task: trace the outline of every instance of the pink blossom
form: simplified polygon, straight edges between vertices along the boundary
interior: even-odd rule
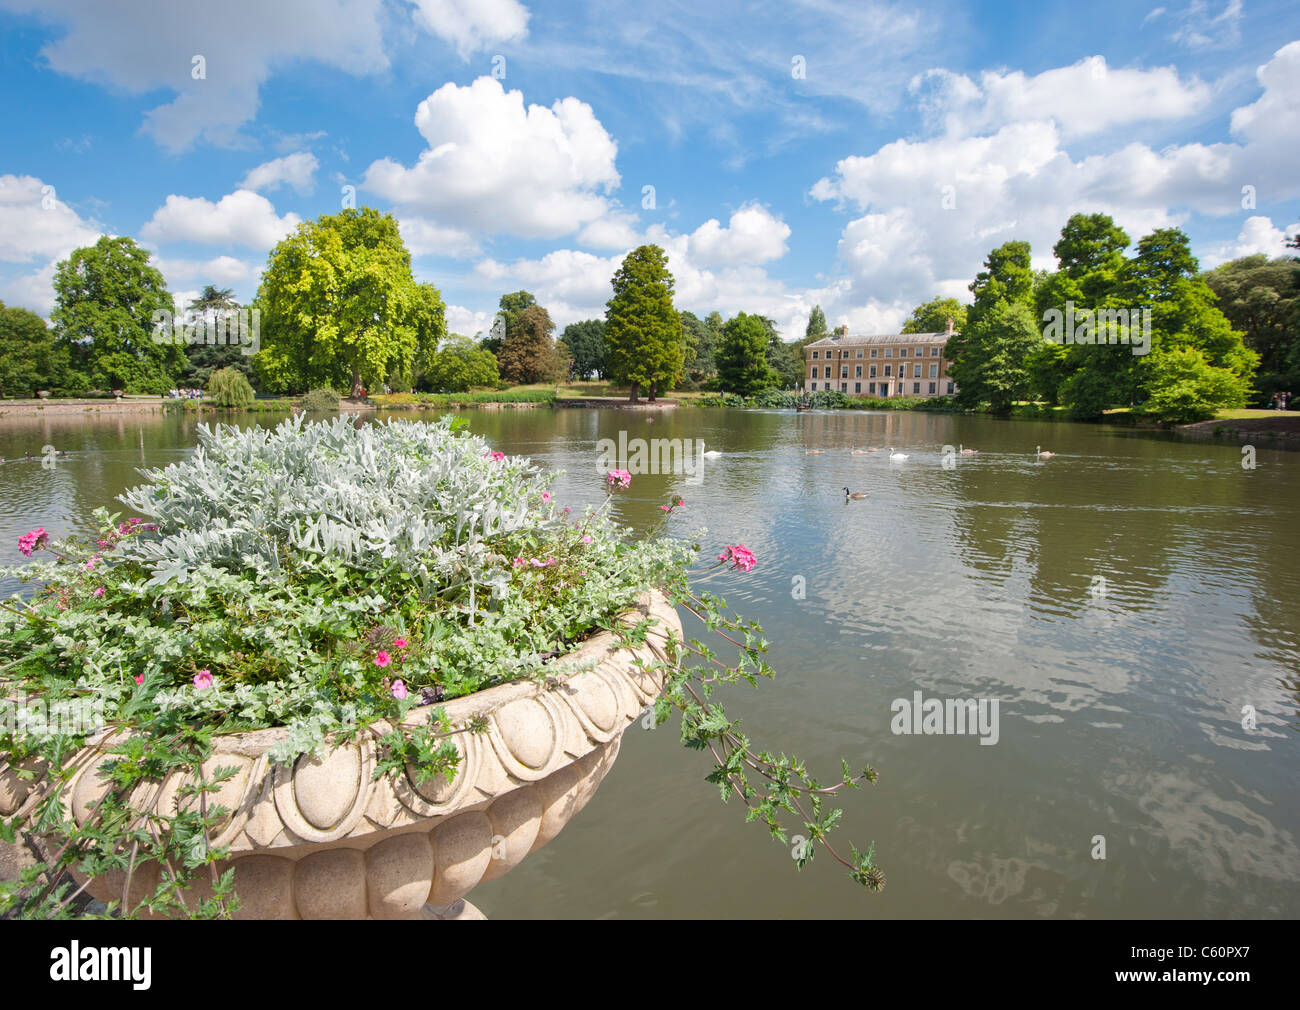
[[[564,507],[563,510],[564,513],[567,514],[571,512],[571,508],[569,507]]]
[[[393,682],[391,689],[391,693],[395,699],[401,700],[407,697],[408,691],[406,686],[403,681],[399,679]]]
[[[395,647],[403,650],[408,647],[408,641],[404,638],[396,638],[394,642]]]
[[[143,521],[139,518],[135,517],[131,517],[128,521],[130,525],[134,526],[139,524]]]
[[[101,586],[93,590],[92,595],[96,597],[103,597],[105,593],[105,587]]]
[[[83,566],[84,569],[88,571],[93,571],[98,560],[101,557],[97,554],[89,559]]]
[[[102,539],[97,539],[96,543],[98,547],[102,549],[106,549],[111,547],[114,545],[110,542]]]
[[[593,542],[593,538],[589,535],[584,535],[580,541],[585,545],[589,545]]]
[[[26,556],[30,557],[35,549],[41,549],[49,539],[49,534],[42,528],[37,528],[20,537],[18,541],[19,550]]]
[[[517,569],[525,566],[526,564],[525,560],[521,557],[516,556],[513,561],[512,567]]]
[[[193,679],[194,687],[200,690],[206,689],[211,687],[213,683],[213,677],[208,669],[202,669],[197,672]]]
[[[662,505],[658,507],[665,512],[672,512],[672,506],[668,505]]]
[[[391,662],[391,658],[388,652],[384,650],[380,650],[375,656],[374,663],[381,668],[389,666]]]
[[[505,455],[503,451],[497,450],[490,450],[485,453],[485,458],[488,458],[494,461],[501,462],[505,460]]]
[[[144,680],[144,676],[142,672],[134,678],[134,682],[138,685],[142,684]]]
[[[553,556],[544,561],[536,558],[531,561],[532,566],[536,568],[544,568],[555,564],[556,560]]]
[[[608,472],[607,477],[607,481],[610,489],[630,487],[631,475],[628,470],[613,469]]]
[[[717,559],[722,562],[731,562],[733,569],[749,572],[756,564],[756,558],[750,550],[742,545],[727,545]]]
[[[549,492],[542,492],[541,497],[544,503],[550,503],[552,497]]]

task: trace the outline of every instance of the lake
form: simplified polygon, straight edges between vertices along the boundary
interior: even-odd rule
[[[699,439],[724,455],[706,461],[702,475],[638,475],[611,505],[618,520],[640,529],[658,521],[670,493],[686,499],[668,532],[699,540],[710,562],[724,544],[745,544],[759,559],[753,572],[711,571],[700,584],[764,627],[777,680],[728,690],[721,700],[758,746],[800,755],[824,781],[837,778],[840,758],[878,770],[879,783],[845,795],[837,846],[874,844],[888,883],[879,895],[858,888],[825,853],[800,874],[789,853],[704,780],[711,763],[679,745],[675,720],[652,731],[629,727],[616,765],[590,803],[558,838],[505,877],[475,888],[470,899],[490,917],[1139,918],[1295,917],[1300,914],[1300,454],[1259,450],[1254,469],[1243,468],[1241,446],[1183,442],[1109,427],[900,412],[749,412],[686,407],[665,413],[595,409],[461,411],[493,446],[565,472],[552,491],[575,510],[606,497],[596,444],[606,437]],[[0,465],[0,559],[18,564],[17,536],[38,525],[57,536],[84,528],[93,509],[139,481],[135,468],[178,460],[197,443],[193,416],[122,415],[4,419],[0,457],[34,456]],[[997,701],[997,735],[898,733],[897,709],[920,698]],[[43,444],[71,453],[50,468],[40,465]],[[943,446],[977,446],[978,456],[944,455]],[[251,415],[240,424],[277,423],[273,415]],[[870,497],[846,503],[843,487]],[[888,446],[910,457],[891,463]],[[1039,461],[1036,444],[1057,454]]]

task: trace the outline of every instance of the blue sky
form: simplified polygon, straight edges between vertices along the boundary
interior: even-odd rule
[[[1184,227],[1205,266],[1256,251],[1282,255],[1282,237],[1300,229],[1300,8],[1293,3],[1228,0],[1170,4],[890,3],[526,3],[521,0],[169,0],[0,0],[0,79],[6,99],[6,128],[0,136],[0,299],[48,314],[54,263],[101,233],[131,235],[151,249],[178,299],[212,282],[250,299],[269,249],[301,220],[338,210],[350,185],[357,201],[395,213],[414,256],[416,275],[440,287],[454,332],[485,330],[501,292],[529,288],[560,324],[602,314],[612,273],[629,247],[652,240],[668,249],[680,309],[760,312],[777,320],[788,339],[800,335],[812,304],[856,332],[893,332],[913,305],[937,295],[961,296],[988,249],[1013,238],[1031,241],[1037,266],[1052,266],[1051,247],[1070,212],[1107,211],[1136,239],[1156,226]]]

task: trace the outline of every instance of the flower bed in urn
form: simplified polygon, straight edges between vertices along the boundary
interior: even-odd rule
[[[824,797],[872,772],[823,788],[786,760],[758,754],[707,699],[712,683],[767,674],[755,628],[720,618],[721,601],[690,595],[685,578],[694,549],[670,536],[633,538],[599,507],[575,511],[552,499],[550,475],[467,434],[463,422],[307,423],[300,417],[269,430],[203,427],[193,457],[143,474],[146,482],[121,496],[129,515],[96,514],[99,529],[89,538],[54,542],[39,528],[18,543],[34,562],[16,572],[35,588],[0,605],[0,805],[0,841],[25,841],[45,857],[16,880],[0,884],[0,913],[42,916],[86,913],[85,891],[108,904],[108,914],[286,917],[472,916],[461,899],[478,881],[499,876],[553,837],[589,798],[617,754],[622,730],[658,699],[655,719],[680,709],[685,743],[714,751],[714,776],[781,836],[780,812],[794,813],[821,843],[836,814],[821,810]],[[695,643],[683,643],[675,603],[734,633],[740,660],[729,665]],[[846,864],[866,884],[881,886],[871,855],[854,852]],[[718,562],[748,572],[756,559],[736,544]],[[700,669],[683,662],[690,652],[706,660]],[[664,505],[665,521],[683,504]]]

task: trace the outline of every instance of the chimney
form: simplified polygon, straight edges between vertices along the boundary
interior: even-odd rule
[[[945,334],[951,336],[954,332],[954,320],[949,316],[946,321],[946,327]]]
[[[848,330],[847,324],[842,324],[839,328],[838,332],[838,336],[841,337],[847,336]]]

